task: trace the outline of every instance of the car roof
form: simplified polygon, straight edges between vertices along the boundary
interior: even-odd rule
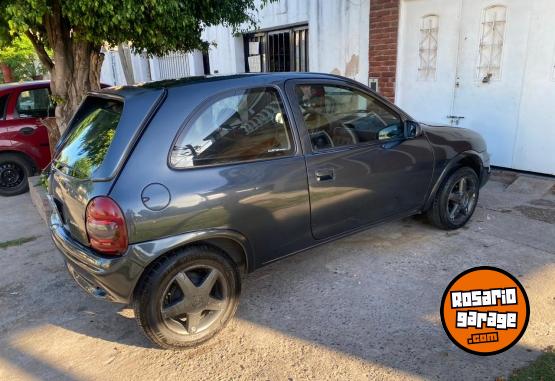
[[[17,90],[24,89],[31,89],[36,88],[45,87],[49,86],[50,82],[49,80],[37,80],[33,81],[15,82],[0,84],[0,91],[12,90],[19,89]]]
[[[205,83],[222,82],[226,83],[239,81],[248,83],[249,79],[257,84],[266,83],[268,84],[289,79],[335,79],[348,80],[350,79],[331,74],[308,72],[272,72],[268,73],[248,73],[229,75],[213,75],[188,77],[177,79],[165,80],[142,83],[130,86],[115,86],[101,90],[102,92],[125,96],[132,95],[146,91],[154,91],[158,90],[183,87]]]
[[[257,82],[266,79],[269,83],[278,80],[282,80],[298,78],[313,78],[317,79],[328,78],[343,78],[338,76],[330,74],[309,72],[266,72],[264,73],[246,73],[230,75],[212,75],[188,77],[179,79],[158,81],[142,84],[143,87],[159,89],[162,88],[185,86],[191,84],[196,84],[205,82],[226,81],[241,79],[245,80],[257,78]]]

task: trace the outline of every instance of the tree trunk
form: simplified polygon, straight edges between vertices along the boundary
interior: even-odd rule
[[[53,117],[49,117],[41,120],[42,124],[47,128],[49,141],[49,146],[52,159],[55,152],[55,148],[60,138],[60,133],[57,122],[57,119]]]
[[[0,70],[2,71],[4,82],[7,83],[13,82],[12,70],[11,69],[8,65],[4,63],[0,63]]]
[[[63,60],[55,56],[55,66],[51,72],[51,89],[54,99],[57,103],[55,115],[57,119],[60,134],[63,134],[71,118],[77,109],[79,105],[88,92],[100,89],[100,74],[103,58],[100,52],[100,47],[96,47],[91,44],[83,42],[74,42],[69,49],[63,49],[67,52]]]
[[[45,16],[46,36],[54,54],[54,62],[48,67],[51,77],[51,89],[53,98],[56,103],[56,109],[55,114],[60,135],[65,131],[71,118],[83,99],[89,91],[100,89],[100,73],[103,60],[103,56],[100,52],[101,46],[79,39],[79,33],[78,29],[70,27],[68,20],[63,18],[59,0],[54,0],[52,4],[51,13]],[[43,64],[45,59],[35,44],[34,44]]]

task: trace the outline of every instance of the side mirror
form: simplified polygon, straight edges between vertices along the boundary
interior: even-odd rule
[[[411,138],[415,138],[421,135],[422,135],[422,129],[421,125],[417,122],[411,120],[407,120],[405,124],[406,124],[406,137],[410,139]]]

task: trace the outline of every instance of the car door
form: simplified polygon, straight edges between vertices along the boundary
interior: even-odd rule
[[[148,181],[164,184],[172,196],[171,205],[164,211],[165,229],[153,230],[146,217],[150,212],[145,212],[140,221],[134,221],[135,233],[143,240],[160,236],[210,229],[239,232],[248,239],[249,245],[256,254],[251,265],[255,267],[304,248],[313,242],[310,226],[310,207],[306,176],[305,161],[280,88],[275,85],[254,85],[214,92],[210,88],[203,90],[208,97],[178,134],[169,157],[170,172],[157,170],[156,177]],[[161,140],[151,125],[135,150],[145,159],[135,162],[131,159],[117,184],[125,184],[124,192],[135,186],[141,190],[146,179],[135,176],[135,172],[154,167],[158,163],[144,164],[158,153],[152,142]],[[189,99],[174,95],[170,96],[158,114],[162,115],[171,106],[170,102],[181,104]],[[130,173],[131,180],[124,173]]]
[[[422,206],[430,184],[433,168],[433,154],[429,143],[423,135],[407,138],[405,134],[405,118],[395,109],[364,88],[349,82],[337,80],[291,80],[286,83],[287,92],[294,111],[294,116],[302,138],[307,169],[310,200],[312,233],[316,239],[323,239],[394,216],[405,215],[417,210]]]
[[[0,93],[0,147],[5,149],[11,146],[11,141],[8,136],[9,132],[7,130],[8,124],[5,119],[6,119],[7,110],[10,97],[10,93]]]
[[[40,120],[51,115],[53,110],[48,87],[39,87],[41,88],[27,89],[16,91],[12,94],[12,104],[10,120],[8,124],[13,147],[29,154],[37,161],[37,166],[41,168],[48,164],[50,156],[48,133],[46,128]]]

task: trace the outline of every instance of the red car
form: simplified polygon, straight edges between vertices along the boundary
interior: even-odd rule
[[[49,142],[47,130],[40,120],[49,116],[54,116],[54,106],[50,99],[49,81],[34,81],[20,83],[4,84],[0,85],[0,196],[7,196],[15,195],[26,192],[28,188],[27,177],[39,172],[50,163],[50,156]]]

